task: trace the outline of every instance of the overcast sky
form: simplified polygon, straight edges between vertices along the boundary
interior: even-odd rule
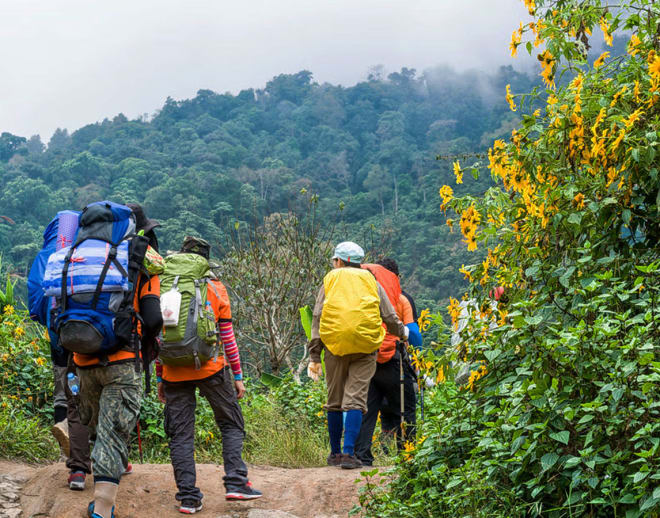
[[[459,69],[476,68],[489,70],[501,64],[521,65],[509,55],[508,46],[512,31],[528,16],[521,0],[105,0],[0,0],[0,130],[24,136],[38,133],[46,143],[57,126],[72,130],[122,112],[130,118],[157,110],[169,95],[177,100],[192,97],[201,88],[235,93],[247,87],[261,88],[274,75],[307,69],[313,72],[316,81],[350,85],[366,78],[370,66],[381,64],[390,72],[405,66],[420,70],[444,63]]]

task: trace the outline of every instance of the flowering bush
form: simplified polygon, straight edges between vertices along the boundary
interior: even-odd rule
[[[487,255],[483,262],[460,269],[471,284],[461,303],[452,297],[449,312],[455,332],[462,317],[468,321],[460,332],[460,347],[448,347],[435,363],[446,370],[452,361],[466,361],[472,368],[468,390],[457,390],[451,382],[435,391],[443,405],[422,429],[427,437],[410,461],[402,463],[387,493],[372,490],[362,503],[372,516],[654,516],[660,513],[660,278],[660,187],[657,148],[659,138],[660,64],[658,33],[660,10],[651,0],[623,1],[613,10],[595,0],[581,2],[524,0],[535,21],[516,30],[510,43],[513,55],[529,33],[528,52],[537,52],[547,91],[523,96],[505,92],[512,110],[544,103],[546,107],[526,114],[508,141],[496,140],[488,154],[488,168],[497,185],[480,197],[454,198],[450,187],[441,188],[442,210],[453,210],[460,218],[460,231],[469,250],[485,249]],[[589,65],[586,54],[597,27],[608,47],[618,32],[628,39],[627,55],[610,57],[609,50]],[[494,288],[504,287],[504,297],[493,303]],[[460,164],[455,164],[456,176],[462,180]],[[557,78],[569,73],[562,85]]]
[[[52,398],[53,388],[49,345],[42,335],[41,329],[30,321],[25,311],[17,311],[12,305],[5,305],[0,313],[0,398],[2,407],[19,407],[29,415],[36,416],[43,415],[46,420],[52,413],[52,406],[47,404]]]

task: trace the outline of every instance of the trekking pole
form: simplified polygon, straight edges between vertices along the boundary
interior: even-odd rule
[[[141,436],[141,428],[139,419],[138,418],[137,425],[138,446],[140,461],[140,463],[143,464],[143,454]]]
[[[403,351],[400,351],[399,357],[400,375],[400,411],[401,415],[400,417],[401,437],[403,442],[405,426],[404,413],[404,382],[403,359]],[[406,346],[402,346],[402,348]]]

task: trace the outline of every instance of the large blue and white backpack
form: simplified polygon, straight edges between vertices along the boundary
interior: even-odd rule
[[[42,285],[46,267],[49,257],[58,249],[68,245],[75,239],[80,211],[59,211],[43,232],[43,245],[32,263],[27,279],[29,315],[31,319],[44,325],[48,330],[52,344],[57,347],[57,337],[52,330],[50,324],[51,310],[55,304],[55,299],[45,295]]]
[[[138,317],[133,304],[140,272],[144,270],[143,262],[148,243],[147,237],[135,235],[135,219],[129,207],[108,201],[89,204],[80,215],[77,236],[72,246],[63,248],[50,255],[45,271],[42,286],[45,297],[55,297],[56,303],[51,320],[51,327],[58,336],[58,345],[70,351],[104,357],[121,349],[135,349],[137,359],[139,344],[136,334]]]

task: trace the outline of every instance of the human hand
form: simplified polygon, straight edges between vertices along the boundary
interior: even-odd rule
[[[245,394],[246,390],[244,384],[242,380],[235,380],[234,383],[237,395],[237,399],[241,399]]]
[[[315,382],[319,381],[323,371],[321,363],[310,361],[307,368],[307,375]]]

